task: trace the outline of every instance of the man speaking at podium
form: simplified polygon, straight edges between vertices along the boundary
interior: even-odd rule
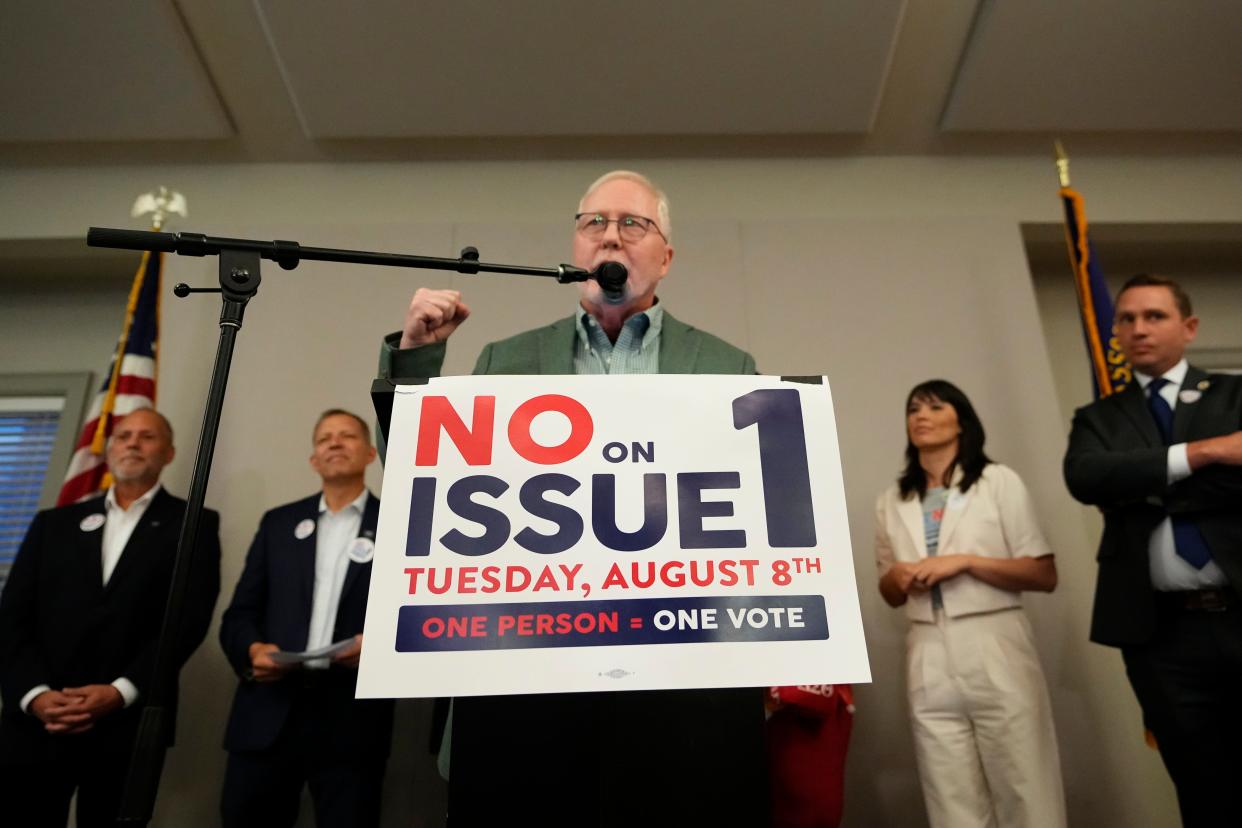
[[[758,825],[768,824],[762,692],[759,688],[496,696],[456,699],[453,713],[449,807],[450,825]],[[623,285],[579,282],[579,304],[572,316],[486,346],[477,360],[474,374],[754,374],[752,356],[712,335],[676,320],[659,302],[655,292],[673,260],[667,197],[648,178],[630,171],[612,171],[591,184],[578,205],[573,241],[574,265],[596,273],[606,262],[623,265],[628,274]],[[380,376],[396,381],[440,375],[447,339],[471,314],[458,291],[420,288],[413,296],[402,330],[385,338],[380,357]]]

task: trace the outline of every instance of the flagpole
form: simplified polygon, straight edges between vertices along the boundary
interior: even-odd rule
[[[1067,188],[1071,187],[1069,172],[1069,159],[1060,140],[1055,138],[1054,143],[1054,154],[1056,167],[1058,172],[1059,184],[1061,188]]]
[[[105,461],[105,445],[117,417],[139,407],[156,407],[158,380],[158,341],[162,268],[162,254],[144,250],[127,295],[120,334],[114,344],[109,363],[90,405],[88,416],[80,431],[57,497],[57,505],[64,505],[102,494],[112,483]],[[161,186],[158,191],[137,196],[131,215],[135,218],[152,214],[150,225],[155,231],[162,229],[165,217],[171,214],[186,215],[184,197]]]
[[[1094,388],[1097,398],[1119,392],[1130,380],[1130,371],[1113,332],[1113,306],[1109,289],[1099,271],[1089,239],[1083,198],[1070,185],[1069,160],[1060,141],[1054,140],[1054,155],[1060,186],[1060,194],[1065,212],[1065,228],[1066,240]]]

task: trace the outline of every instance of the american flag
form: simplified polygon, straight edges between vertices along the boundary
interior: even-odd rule
[[[93,496],[111,484],[104,457],[106,439],[111,433],[114,421],[136,409],[155,406],[159,325],[159,307],[163,254],[145,252],[134,279],[129,296],[124,324],[104,382],[92,402],[88,417],[79,438],[56,504],[65,505]]]

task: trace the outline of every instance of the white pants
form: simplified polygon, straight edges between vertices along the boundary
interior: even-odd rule
[[[935,623],[913,623],[908,636],[907,667],[912,723],[922,788],[931,825],[951,828],[1031,826],[1035,828],[1056,828],[1067,824],[1057,745],[1048,693],[1026,616],[1020,609],[1015,609],[948,619],[938,610]]]

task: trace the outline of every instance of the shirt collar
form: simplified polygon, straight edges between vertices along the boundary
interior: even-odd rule
[[[162,483],[158,480],[153,486],[131,503],[128,509],[122,509],[116,499],[115,492],[115,487],[109,487],[106,493],[104,501],[106,510],[109,511],[116,509],[126,512],[137,506],[145,507],[162,488]]]
[[[364,511],[367,500],[370,491],[364,486],[363,490],[357,498],[348,504],[336,514],[352,509],[356,510],[360,515]],[[318,506],[319,513],[322,514],[329,511],[324,495],[321,493]]]
[[[663,309],[657,296],[653,305],[649,308],[636,314],[626,321],[625,325],[629,325],[638,317],[646,317],[646,327],[641,338],[642,345],[645,346],[661,333],[663,317]],[[575,309],[575,324],[578,336],[581,340],[589,344],[590,340],[588,325],[599,325],[585,308],[578,304]]]
[[[1185,378],[1188,368],[1188,363],[1187,359],[1183,357],[1178,363],[1161,376],[1165,379],[1175,388],[1180,388]],[[1145,390],[1152,381],[1154,377],[1135,370],[1134,374],[1140,384],[1140,387]]]
[[[659,334],[662,326],[663,316],[663,309],[657,297],[652,307],[643,312],[647,317],[649,321],[648,327],[644,335],[644,344]]]

